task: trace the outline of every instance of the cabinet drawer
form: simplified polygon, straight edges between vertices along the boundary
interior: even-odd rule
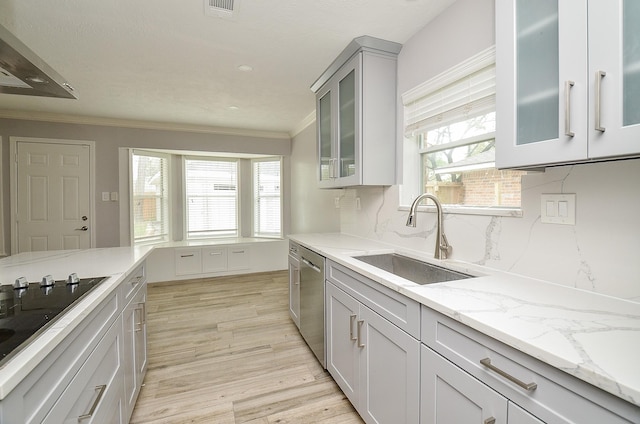
[[[232,247],[228,249],[228,270],[241,270],[250,268],[250,251],[249,247],[245,246],[238,246],[236,247]]]
[[[133,297],[140,285],[146,281],[145,267],[142,265],[136,268],[134,272],[130,274],[122,285],[124,293],[124,305]]]
[[[327,261],[327,279],[343,290],[397,326],[417,339],[420,334],[420,304],[384,286],[332,261]]]
[[[422,309],[422,342],[512,401],[546,422],[577,423],[598,422],[611,424],[637,422],[639,410],[633,405],[521,352],[426,307]],[[523,388],[528,383],[534,383],[536,387]]]
[[[200,274],[202,269],[202,257],[200,248],[196,248],[192,249],[175,249],[175,274],[179,275]]]
[[[122,395],[122,375],[119,358],[122,344],[121,337],[121,319],[119,318],[111,327],[97,346],[46,417],[43,423],[47,424],[74,423],[106,423],[105,419],[113,414],[112,407]],[[121,419],[119,415],[116,422],[120,422]]]
[[[223,247],[212,247],[208,248],[202,248],[202,272],[205,273],[225,271],[227,268],[227,249]]]

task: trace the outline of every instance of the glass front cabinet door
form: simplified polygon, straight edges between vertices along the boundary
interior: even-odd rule
[[[640,151],[640,122],[639,115],[640,98],[640,25],[634,24],[640,17],[638,2],[632,0],[496,0],[497,121],[497,136],[496,163],[499,168],[531,167],[565,163],[573,163],[618,156],[637,155]]]
[[[349,45],[312,87],[316,94],[316,113],[319,184],[320,188],[335,188],[368,185],[391,185],[395,183],[396,109],[396,70],[397,54],[402,46],[398,44],[365,36],[357,38]]]

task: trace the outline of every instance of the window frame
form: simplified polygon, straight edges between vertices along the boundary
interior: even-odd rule
[[[421,120],[435,120],[424,115],[419,116],[422,109],[410,108],[421,98],[432,95],[442,88],[471,76],[476,72],[488,66],[495,65],[495,46],[492,46],[433,78],[404,93],[402,97],[402,102],[404,119],[403,128],[403,155],[401,156],[404,182],[399,188],[399,202],[398,211],[408,211],[413,200],[420,194],[424,192],[424,180],[423,155],[427,154],[418,141],[418,136],[412,133],[411,129],[416,128]],[[518,207],[456,205],[444,204],[443,209],[445,213],[476,215],[522,217],[522,204]],[[429,154],[486,140],[495,139],[495,131],[462,140],[457,140],[429,150]],[[488,112],[493,111],[497,112],[495,105],[487,110],[487,105],[481,101],[478,106],[480,111]],[[419,206],[418,210],[427,211],[435,211],[435,207],[429,204]],[[475,137],[477,141],[469,141]]]
[[[129,156],[129,177],[130,203],[130,238],[132,246],[150,245],[164,243],[171,240],[172,232],[172,200],[171,183],[172,179],[171,158],[170,154],[160,152],[141,149],[130,149]],[[161,158],[166,161],[166,166],[167,174],[164,178],[164,194],[161,198],[165,199],[164,205],[165,209],[165,214],[164,219],[166,224],[164,234],[153,238],[137,239],[135,235],[135,204],[136,196],[134,192],[134,179],[133,168],[134,156],[141,156]]]
[[[181,155],[182,165],[183,170],[181,179],[182,189],[182,199],[183,231],[182,238],[187,241],[214,239],[223,239],[236,238],[240,237],[242,233],[241,222],[241,209],[242,187],[243,185],[241,175],[241,162],[240,158],[232,157],[225,157],[202,155],[195,156],[193,155]],[[189,227],[189,214],[188,205],[187,182],[187,160],[209,161],[216,162],[234,162],[236,165],[236,183],[235,208],[236,212],[235,217],[235,234],[208,235],[198,236],[190,236]]]
[[[283,156],[273,156],[271,157],[255,158],[251,160],[251,207],[251,236],[257,238],[282,239],[283,235],[284,220],[283,217],[284,206],[283,185]],[[279,226],[280,230],[278,234],[272,233],[260,233],[256,232],[257,204],[256,200],[258,197],[255,186],[256,178],[254,164],[260,162],[278,162],[280,170],[279,181],[280,179],[279,188]]]

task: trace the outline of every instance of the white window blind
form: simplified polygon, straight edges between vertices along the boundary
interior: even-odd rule
[[[132,197],[133,213],[134,243],[164,241],[168,239],[169,231],[169,194],[168,190],[169,172],[168,156],[159,154],[142,152],[132,152]]]
[[[253,189],[254,197],[253,202],[254,210],[253,219],[254,217],[253,235],[257,237],[280,237],[282,233],[281,216],[281,159],[270,159],[268,160],[257,160],[253,161]]]
[[[402,95],[403,100],[405,124],[405,136],[410,137],[421,132],[425,132],[431,129],[445,126],[454,122],[466,120],[495,110],[495,48],[491,47]]]
[[[185,187],[187,226],[187,238],[222,237],[233,237],[238,235],[238,165],[236,160],[208,159],[200,159],[186,158],[185,163]]]

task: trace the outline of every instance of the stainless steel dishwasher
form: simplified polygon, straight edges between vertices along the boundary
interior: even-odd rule
[[[325,353],[324,303],[324,274],[325,258],[310,250],[300,246],[299,252],[300,260],[300,332],[308,345],[324,368],[326,368]]]

